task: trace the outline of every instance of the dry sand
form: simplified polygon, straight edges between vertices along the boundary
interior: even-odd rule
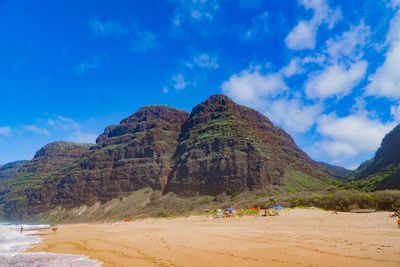
[[[287,211],[276,217],[255,217],[216,219],[204,217],[197,217],[170,219],[149,219],[130,222],[122,222],[110,224],[77,224],[60,226],[57,233],[43,232],[43,243],[30,250],[58,253],[83,254],[102,262],[104,266],[247,266],[361,266],[365,267],[372,266],[400,266],[400,231],[397,227],[395,218],[390,218],[387,212],[364,214],[341,213],[337,215],[325,211],[315,210],[296,209]]]

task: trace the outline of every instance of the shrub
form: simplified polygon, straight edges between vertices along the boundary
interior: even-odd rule
[[[400,209],[400,191],[393,190],[391,191],[379,191],[370,193],[355,191],[339,191],[332,193],[321,192],[317,193],[301,193],[286,197],[282,201],[289,202],[291,207],[308,206],[313,206],[329,210],[348,211],[355,208],[386,210],[391,211]]]

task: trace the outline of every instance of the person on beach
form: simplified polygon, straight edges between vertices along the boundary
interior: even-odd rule
[[[22,233],[24,229],[22,225],[20,228],[20,233]]]
[[[399,214],[397,221],[398,227],[400,230],[400,215]]]

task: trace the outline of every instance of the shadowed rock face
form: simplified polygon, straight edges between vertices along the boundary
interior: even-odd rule
[[[362,168],[359,175],[358,174],[358,179],[362,179],[372,175],[378,174],[385,171],[385,169],[390,168],[396,169],[395,173],[386,178],[381,182],[377,185],[376,189],[380,190],[389,189],[400,189],[400,125],[399,125],[386,135],[382,141],[380,148],[377,151],[374,158],[366,164],[366,167],[359,167]]]
[[[400,164],[400,125],[399,125],[386,135],[382,141],[380,148],[378,149],[372,162],[369,163],[368,167],[361,172],[359,176],[362,177],[366,177],[370,175],[380,171],[384,168],[391,164]]]
[[[231,194],[259,188],[280,189],[285,187],[284,175],[292,171],[322,180],[330,177],[301,150],[297,147],[291,137],[281,129],[276,127],[264,116],[253,110],[236,104],[225,96],[215,95],[194,108],[191,114],[176,109],[163,106],[146,106],[118,124],[106,128],[103,134],[98,137],[96,145],[87,146],[65,143],[51,144],[38,151],[33,159],[7,170],[7,179],[0,183],[0,207],[6,218],[23,218],[46,211],[58,206],[69,208],[86,204],[90,205],[98,201],[105,202],[115,198],[127,195],[134,191],[147,187],[165,192],[175,192],[180,194],[197,193],[214,195],[225,192]]]
[[[238,105],[225,96],[221,95],[215,95],[194,108],[188,120],[183,124],[178,146],[174,158],[176,162],[174,169],[170,175],[167,190],[180,193],[191,192],[197,192],[214,195],[225,192],[230,194],[258,188],[271,188],[283,186],[282,176],[289,170],[297,170],[315,177],[326,177],[327,175],[321,172],[318,165],[296,146],[293,140],[287,133],[273,125],[266,117],[251,109]]]

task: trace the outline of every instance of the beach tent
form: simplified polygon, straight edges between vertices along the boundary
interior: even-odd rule
[[[285,209],[284,208],[284,207],[280,205],[279,205],[272,206],[272,209],[281,210]]]
[[[236,209],[231,207],[232,208],[228,208],[224,211],[226,211],[230,213],[235,213],[236,211]]]

